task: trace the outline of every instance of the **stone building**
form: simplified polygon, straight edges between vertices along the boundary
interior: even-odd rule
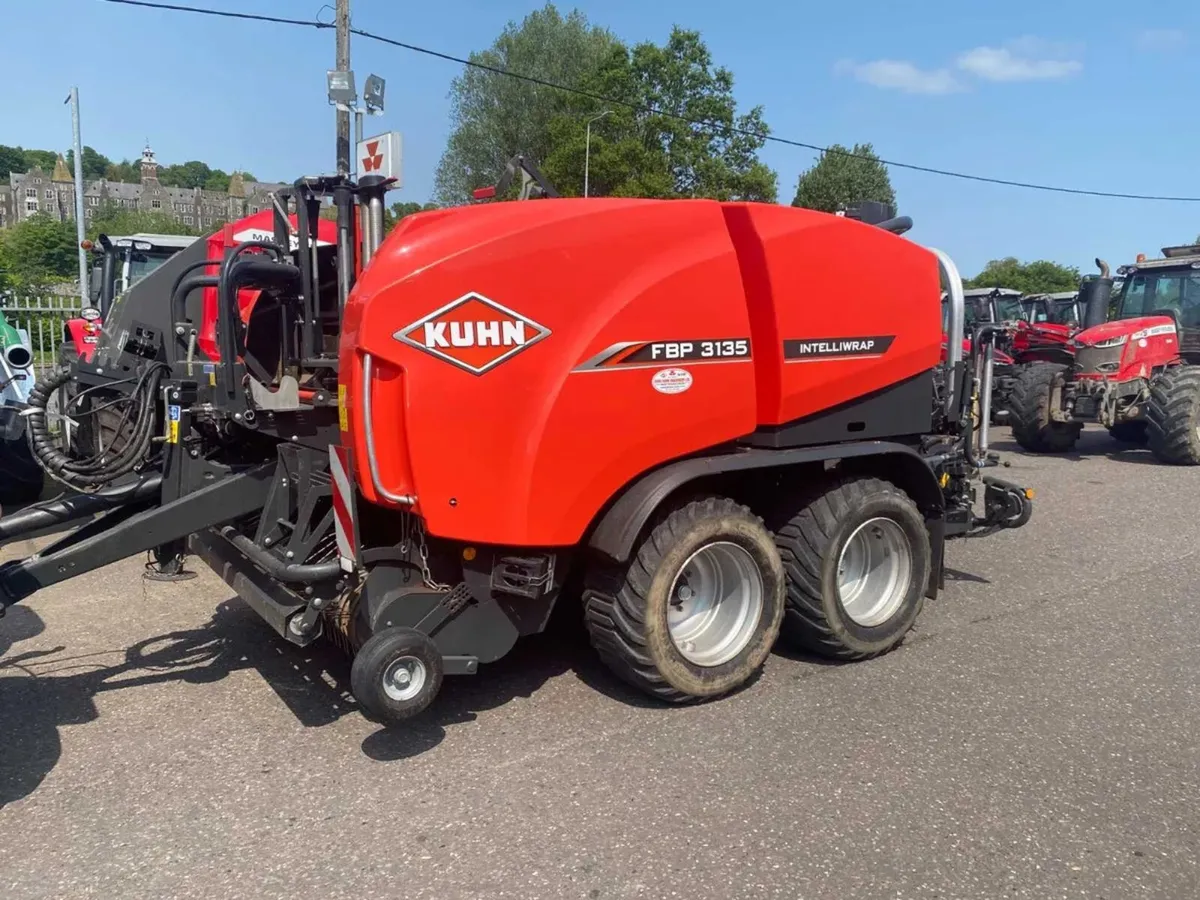
[[[84,214],[88,221],[108,203],[119,207],[168,214],[183,225],[198,229],[207,229],[223,221],[233,221],[271,206],[270,193],[287,185],[272,183],[248,182],[239,174],[233,174],[226,192],[163,186],[158,179],[158,165],[148,145],[143,151],[140,166],[141,183],[129,184],[98,179],[84,184]],[[75,179],[60,154],[51,173],[36,167],[23,174],[11,173],[9,186],[0,186],[0,227],[11,226],[41,211],[61,221],[75,220]]]

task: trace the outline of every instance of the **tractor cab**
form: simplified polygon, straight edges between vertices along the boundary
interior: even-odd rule
[[[96,242],[85,241],[82,246],[94,254],[90,275],[89,298],[91,305],[100,311],[101,316],[106,315],[113,298],[120,295],[160,266],[168,259],[196,241],[197,237],[175,235],[138,233],[126,236],[99,235]]]
[[[1123,283],[1113,298],[1109,311],[1110,321],[1101,326],[1109,330],[1119,329],[1123,335],[1148,330],[1151,337],[1169,334],[1172,328],[1177,334],[1179,345],[1172,350],[1184,356],[1200,354],[1200,244],[1162,248],[1163,258],[1150,259],[1140,256],[1134,264],[1120,267],[1117,272],[1125,277]],[[1084,338],[1090,336],[1090,331],[1078,336]]]
[[[1029,295],[1024,298],[1022,303],[1025,308],[1025,320],[1034,325],[1059,325],[1075,330],[1084,322],[1085,312],[1079,298],[1079,291],[1071,291]]]
[[[1020,291],[1007,288],[987,287],[969,289],[964,291],[967,312],[966,313],[968,328],[974,328],[977,324],[990,323],[1016,322],[1024,320],[1026,316],[1022,303],[1022,295]]]
[[[92,263],[89,276],[88,307],[82,310],[79,317],[65,321],[58,356],[61,365],[79,358],[90,359],[98,342],[103,320],[108,316],[114,300],[156,270],[172,257],[193,244],[199,238],[192,236],[138,233],[125,236],[99,235],[96,241],[85,240],[80,247],[92,253]]]

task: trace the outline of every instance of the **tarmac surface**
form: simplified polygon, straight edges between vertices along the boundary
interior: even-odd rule
[[[129,560],[44,591],[0,620],[0,893],[7,900],[84,898],[588,898],[832,898],[1074,898],[1127,900],[1200,897],[1200,617],[1197,612],[1200,469],[1170,469],[1091,430],[1070,457],[1030,457],[1018,453],[999,429],[1008,476],[1038,490],[1034,518],[1024,529],[951,545],[949,582],[902,648],[877,661],[829,666],[779,650],[756,683],[734,696],[694,708],[664,709],[621,687],[570,628],[532,640],[479,676],[450,680],[427,719],[390,733],[361,718],[348,694],[348,663],[332,649],[300,651],[281,642],[197,560],[200,577],[181,586],[144,582],[141,560]]]

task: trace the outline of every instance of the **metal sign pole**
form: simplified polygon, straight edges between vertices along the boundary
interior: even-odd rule
[[[78,89],[74,86],[65,102],[72,105],[74,152],[75,209],[77,240],[77,248],[79,267],[79,287],[81,300],[85,308],[89,303],[87,252],[83,247],[85,236],[84,207],[84,188],[82,162],[82,152]]]

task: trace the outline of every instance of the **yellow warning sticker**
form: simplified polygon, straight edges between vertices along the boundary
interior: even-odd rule
[[[337,397],[338,405],[339,428],[343,432],[349,432],[348,415],[346,405],[346,386],[343,384],[339,384]]]
[[[174,405],[169,405],[168,410],[169,429],[168,438],[168,442],[172,444],[178,444],[179,440],[179,429],[181,410],[180,406]]]

